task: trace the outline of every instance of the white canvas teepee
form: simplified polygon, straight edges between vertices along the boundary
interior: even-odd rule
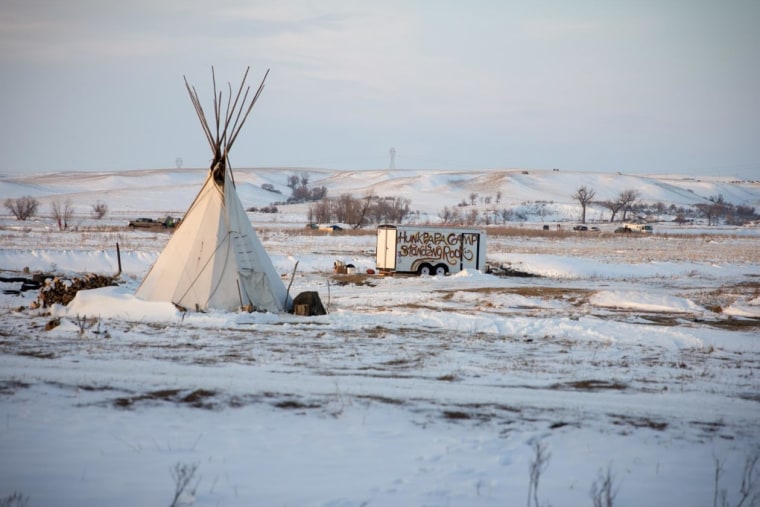
[[[214,78],[214,104],[215,132],[210,129],[194,88],[185,83],[215,156],[206,181],[168,243],[137,290],[136,295],[144,300],[169,301],[186,309],[201,311],[209,309],[233,310],[250,305],[253,309],[274,312],[288,311],[292,303],[282,282],[257,236],[238,197],[227,156],[230,148],[263,88],[266,74],[256,94],[247,102],[249,88],[241,96],[248,72],[247,70],[234,101],[228,100],[226,115],[221,116],[222,95],[217,93]]]

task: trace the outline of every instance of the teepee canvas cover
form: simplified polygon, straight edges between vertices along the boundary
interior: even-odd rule
[[[253,98],[247,104],[248,88],[240,99],[248,72],[247,70],[234,103],[228,102],[225,117],[221,117],[221,91],[218,96],[214,78],[214,116],[216,124],[214,133],[209,127],[194,88],[186,85],[214,154],[212,165],[205,183],[188,210],[179,226],[137,290],[136,296],[146,300],[169,301],[188,310],[203,310],[210,309],[235,310],[250,305],[253,309],[280,312],[289,310],[291,303],[284,285],[257,236],[238,197],[227,157],[230,148],[263,88],[265,77]]]

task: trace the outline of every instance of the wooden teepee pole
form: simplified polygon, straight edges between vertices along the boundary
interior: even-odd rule
[[[222,111],[223,92],[217,89],[215,70],[212,65],[213,103],[213,109],[214,131],[210,126],[196,89],[190,85],[184,76],[185,85],[192,103],[213,153],[211,168],[215,180],[222,183],[224,176],[224,172],[228,166],[227,156],[243,125],[247,119],[263,90],[266,79],[269,73],[268,68],[254,96],[249,99],[250,87],[246,84],[251,67],[247,67],[233,100],[233,90],[231,85],[228,81],[228,92],[226,108],[223,116]]]

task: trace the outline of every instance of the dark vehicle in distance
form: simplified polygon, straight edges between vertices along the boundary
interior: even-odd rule
[[[151,228],[160,224],[152,218],[138,218],[138,219],[130,221],[128,225],[131,228]]]
[[[162,228],[166,229],[178,227],[180,219],[168,216],[162,221],[150,218],[142,217],[128,222],[128,227],[133,229],[138,228],[149,229]]]

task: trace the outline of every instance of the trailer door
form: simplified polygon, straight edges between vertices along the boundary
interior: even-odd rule
[[[378,269],[385,270],[396,270],[396,234],[397,232],[395,228],[378,228],[377,232],[376,259],[376,265]]]
[[[480,257],[480,234],[476,233],[462,233],[460,239],[460,271],[466,269],[473,269],[477,270],[481,268],[479,261]]]

